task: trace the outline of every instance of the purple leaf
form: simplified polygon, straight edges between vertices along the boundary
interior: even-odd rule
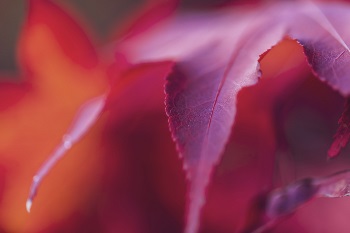
[[[185,232],[190,233],[198,231],[198,222],[200,210],[204,203],[204,193],[209,181],[213,166],[218,162],[230,133],[236,111],[236,97],[239,90],[243,87],[256,83],[260,74],[258,62],[250,57],[257,57],[265,51],[265,45],[275,45],[283,36],[282,31],[278,28],[269,35],[263,34],[264,28],[260,29],[250,33],[262,39],[261,43],[243,37],[240,46],[244,52],[238,51],[214,54],[213,47],[208,48],[189,58],[178,63],[175,67],[173,73],[167,78],[166,91],[167,95],[166,104],[166,111],[169,117],[169,123],[180,154],[184,159],[184,163],[188,176],[192,183],[189,192],[188,224]],[[220,62],[220,56],[225,58]]]
[[[327,82],[330,86],[339,91],[342,95],[347,96],[350,94],[350,81],[349,77],[350,73],[348,66],[350,62],[350,52],[348,44],[350,44],[350,32],[347,26],[344,22],[350,21],[350,6],[347,4],[326,4],[318,5],[311,3],[301,8],[299,15],[301,17],[293,17],[293,23],[291,29],[291,36],[299,41],[299,42],[303,47],[309,63],[316,74],[320,79]]]
[[[260,76],[259,63],[260,56],[285,37],[289,37],[298,41],[304,48],[305,53],[312,68],[321,80],[325,80],[335,89],[345,96],[350,93],[350,72],[347,68],[350,61],[349,50],[347,44],[350,40],[350,33],[345,22],[350,21],[350,6],[341,4],[317,4],[310,1],[301,2],[279,3],[258,8],[239,8],[202,13],[181,13],[157,24],[146,33],[129,39],[120,45],[119,51],[125,53],[131,62],[144,62],[157,60],[172,59],[177,62],[172,72],[167,79],[166,88],[166,111],[169,117],[169,125],[179,153],[182,158],[190,182],[187,214],[186,233],[196,233],[199,228],[200,211],[205,202],[205,190],[209,182],[214,165],[218,163],[230,134],[236,112],[236,103],[237,93],[244,87],[255,84]]]
[[[325,177],[311,178],[307,178],[297,181],[282,188],[276,189],[270,192],[257,197],[257,202],[252,207],[257,214],[255,215],[255,219],[246,226],[246,229],[241,232],[250,233],[259,233],[266,232],[283,218],[295,212],[299,208],[314,198],[324,197],[331,198],[337,198],[350,196],[350,170],[344,170]]]
[[[303,46],[309,63],[318,77],[322,80],[327,82],[330,86],[339,91],[343,96],[348,97],[350,93],[350,72],[349,68],[350,60],[350,52],[348,44],[350,44],[350,32],[344,22],[350,20],[349,13],[349,5],[327,5],[319,7],[315,5],[310,6],[306,9],[308,13],[306,16],[312,19],[309,23],[297,31],[295,30],[295,36]],[[334,141],[328,151],[328,156],[332,158],[339,154],[341,150],[348,143],[350,135],[349,126],[349,106],[347,103],[344,112],[338,122],[339,127],[334,138]],[[308,29],[313,27],[313,31]]]

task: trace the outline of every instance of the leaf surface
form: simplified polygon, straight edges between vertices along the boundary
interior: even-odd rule
[[[290,36],[298,40],[299,43],[303,46],[306,57],[314,72],[322,81],[326,81],[331,87],[338,91],[344,96],[348,96],[350,93],[350,79],[346,78],[350,76],[350,71],[347,67],[350,61],[350,52],[349,48],[350,40],[350,33],[344,22],[350,20],[349,11],[349,4],[323,4],[317,5],[313,3],[304,5],[301,7],[297,16],[291,15],[286,18],[293,22],[290,31]]]
[[[119,51],[123,51],[133,63],[169,59],[173,59],[176,63],[172,72],[168,77],[165,88],[166,96],[166,111],[168,115],[170,128],[179,153],[182,158],[190,182],[188,198],[186,233],[196,233],[199,228],[200,211],[205,202],[205,190],[209,182],[214,165],[218,163],[231,131],[236,112],[236,101],[237,93],[244,87],[255,84],[260,76],[259,63],[260,56],[285,37],[289,37],[298,41],[303,47],[310,66],[319,78],[325,81],[331,86],[345,96],[349,95],[350,89],[349,68],[349,50],[347,45],[350,41],[348,29],[344,23],[350,15],[350,6],[339,4],[318,4],[306,1],[301,3],[278,3],[256,9],[245,8],[201,13],[181,13],[158,23],[145,34],[133,37],[121,44]]]

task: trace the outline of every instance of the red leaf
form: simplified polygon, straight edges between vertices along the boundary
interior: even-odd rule
[[[27,39],[34,33],[40,33],[37,31],[41,30],[45,33],[52,33],[55,40],[56,40],[64,54],[68,57],[75,63],[87,69],[92,69],[96,67],[98,63],[98,57],[94,46],[82,28],[74,19],[58,6],[50,1],[44,0],[29,0],[29,12],[27,22],[23,29],[23,33],[21,43],[20,58],[25,67],[30,66],[28,63],[33,62],[29,53],[32,52],[27,48],[28,44],[33,42]],[[36,52],[40,55],[47,58],[51,56],[48,50],[37,50]]]
[[[4,111],[13,106],[19,101],[28,93],[31,88],[29,84],[27,83],[21,83],[10,81],[11,80],[16,79],[14,78],[9,78],[9,80],[5,82],[6,81],[2,81],[0,84],[0,111]],[[1,79],[3,78],[1,75]]]
[[[133,20],[125,25],[123,29],[117,32],[118,35],[123,35],[126,39],[133,36],[138,35],[146,31],[153,25],[157,22],[165,18],[174,13],[175,9],[178,4],[178,0],[162,1],[155,0],[151,0],[147,2],[146,6],[141,9],[141,12],[134,16],[138,20]]]
[[[3,133],[1,139],[0,154],[4,160],[7,155],[9,160],[18,165],[18,169],[10,173],[9,180],[16,183],[7,189],[5,194],[12,197],[7,206],[3,206],[1,213],[6,221],[5,228],[9,231],[27,231],[23,228],[44,227],[60,218],[61,214],[53,215],[38,211],[39,208],[30,215],[31,219],[30,224],[25,226],[19,223],[29,217],[24,208],[24,199],[29,187],[28,181],[43,160],[52,150],[66,130],[75,113],[83,103],[92,98],[103,95],[107,89],[107,78],[105,65],[99,61],[95,49],[87,35],[74,19],[58,6],[50,1],[38,0],[31,0],[28,14],[20,37],[19,58],[25,70],[20,72],[23,79],[16,83],[0,83],[1,95],[0,105],[1,115],[1,126]],[[76,142],[94,122],[98,113],[89,111],[88,116],[78,115],[77,120],[73,125],[78,127],[69,129],[68,133],[72,136],[70,142]],[[93,175],[96,169],[96,162],[94,166],[81,168],[80,172],[74,178],[68,181],[71,185],[80,186],[76,181],[83,175],[86,180],[86,174]],[[73,207],[74,198],[73,194],[65,197],[71,207],[67,208],[61,203],[43,204],[38,206],[49,206],[56,211],[62,208],[69,212]],[[47,183],[48,189],[56,190],[60,185],[60,181]],[[64,198],[66,190],[62,190],[57,195]],[[54,198],[55,192],[42,197]],[[92,149],[87,149],[86,154],[90,153],[95,154]],[[65,174],[55,173],[62,178]],[[87,198],[80,196],[79,201]],[[84,169],[89,169],[88,173],[84,173]],[[61,182],[68,182],[64,177]],[[49,187],[51,185],[57,186],[55,188]],[[95,110],[101,110],[95,106]],[[13,175],[17,177],[13,180]]]
[[[334,137],[334,140],[329,150],[328,151],[328,155],[331,159],[332,158],[338,155],[343,147],[345,147],[349,141],[350,137],[350,104],[349,99],[346,104],[344,112],[343,112],[341,117],[338,122],[339,126],[339,127]]]

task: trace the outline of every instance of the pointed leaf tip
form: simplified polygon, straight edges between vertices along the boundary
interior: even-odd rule
[[[56,150],[52,153],[39,170],[33,178],[33,181],[30,190],[28,199],[26,203],[26,208],[29,213],[33,200],[42,181],[55,164],[59,161],[72,146],[83,137],[86,133],[93,125],[97,120],[101,113],[105,105],[106,99],[106,95],[102,95],[89,100],[81,106],[72,123],[70,127],[67,131],[65,135],[63,135],[61,143],[57,146]]]
[[[32,57],[37,56],[42,52],[45,58],[53,59],[58,51],[52,51],[50,44],[57,43],[58,46],[70,60],[86,69],[94,69],[98,64],[98,56],[94,45],[82,26],[82,24],[77,21],[75,15],[71,15],[63,8],[49,0],[30,0],[29,2],[27,23],[25,23],[24,32],[21,37],[20,41],[21,45],[19,50],[21,59],[25,63],[26,67],[31,62]],[[44,31],[42,25],[46,27]],[[37,29],[41,27],[41,31]],[[34,41],[39,39],[41,41]]]
[[[26,204],[26,209],[28,213],[30,213],[32,205],[32,199],[28,198],[30,199],[27,199]]]

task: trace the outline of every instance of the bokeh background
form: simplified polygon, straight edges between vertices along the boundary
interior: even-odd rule
[[[134,0],[130,1],[124,0],[116,0],[118,1],[106,0],[97,1],[91,0],[63,0],[58,2],[72,8],[88,23],[91,28],[101,40],[107,37],[117,29],[130,14],[142,6],[146,2],[143,0]],[[2,0],[0,3],[0,28],[1,32],[0,39],[0,64],[1,70],[7,70],[11,72],[17,72],[16,59],[16,47],[19,34],[25,16],[26,2],[25,0]]]
[[[75,12],[82,17],[93,31],[102,41],[112,35],[121,27],[126,20],[130,20],[133,14],[148,2],[155,2],[157,1],[137,0],[130,1],[126,0],[103,0],[99,1],[89,0],[57,0],[61,4],[73,8]],[[17,72],[16,61],[16,47],[17,41],[23,20],[25,16],[26,2],[25,0],[1,0],[0,5],[0,28],[1,32],[0,39],[0,66],[1,70],[7,70],[10,72]],[[181,6],[194,9],[200,9],[221,6],[227,4],[246,4],[252,2],[258,2],[254,0],[249,0],[245,1],[241,0],[205,0],[201,1],[195,0],[184,0],[180,2]]]
[[[54,169],[44,182],[30,215],[25,212],[25,201],[33,174],[59,141],[76,109],[65,94],[66,87],[75,84],[90,86],[95,84],[83,81],[71,83],[68,77],[62,77],[61,86],[56,88],[43,82],[57,97],[53,106],[50,101],[28,107],[17,120],[26,127],[17,132],[19,136],[0,157],[0,232],[8,233],[27,232],[92,232],[151,233],[179,233],[183,229],[186,191],[185,175],[171,139],[164,110],[163,79],[156,79],[164,73],[164,66],[145,65],[125,73],[123,78],[132,80],[142,73],[143,78],[134,82],[122,90],[111,111],[103,117],[86,137]],[[231,138],[221,162],[218,166],[208,191],[207,204],[203,210],[202,233],[234,233],[246,220],[252,201],[257,194],[275,187],[283,186],[299,178],[314,176],[322,176],[350,167],[349,148],[346,148],[335,160],[327,160],[326,154],[337,128],[337,121],[341,114],[345,101],[343,97],[313,76],[306,62],[301,49],[294,41],[287,39],[262,59],[263,78],[258,85],[244,89],[239,95],[237,119]],[[109,0],[66,0],[56,2],[64,6],[86,26],[99,46],[104,47],[126,22],[132,20],[134,13],[140,11],[145,1]],[[346,233],[350,227],[347,217],[350,213],[350,203],[346,198],[334,200],[321,199],[313,201],[277,226],[272,232],[305,232]],[[18,38],[25,15],[25,1],[13,0],[0,0],[0,73],[9,73],[18,76],[20,72],[16,62]],[[181,2],[181,6],[193,11],[230,4],[246,4],[254,1],[236,1],[193,0]],[[83,99],[85,89],[78,86],[71,90],[76,93],[73,97]],[[1,120],[11,118],[4,110],[0,116]],[[0,138],[0,145],[6,147],[8,142]],[[3,130],[3,134],[11,133],[11,128]]]

